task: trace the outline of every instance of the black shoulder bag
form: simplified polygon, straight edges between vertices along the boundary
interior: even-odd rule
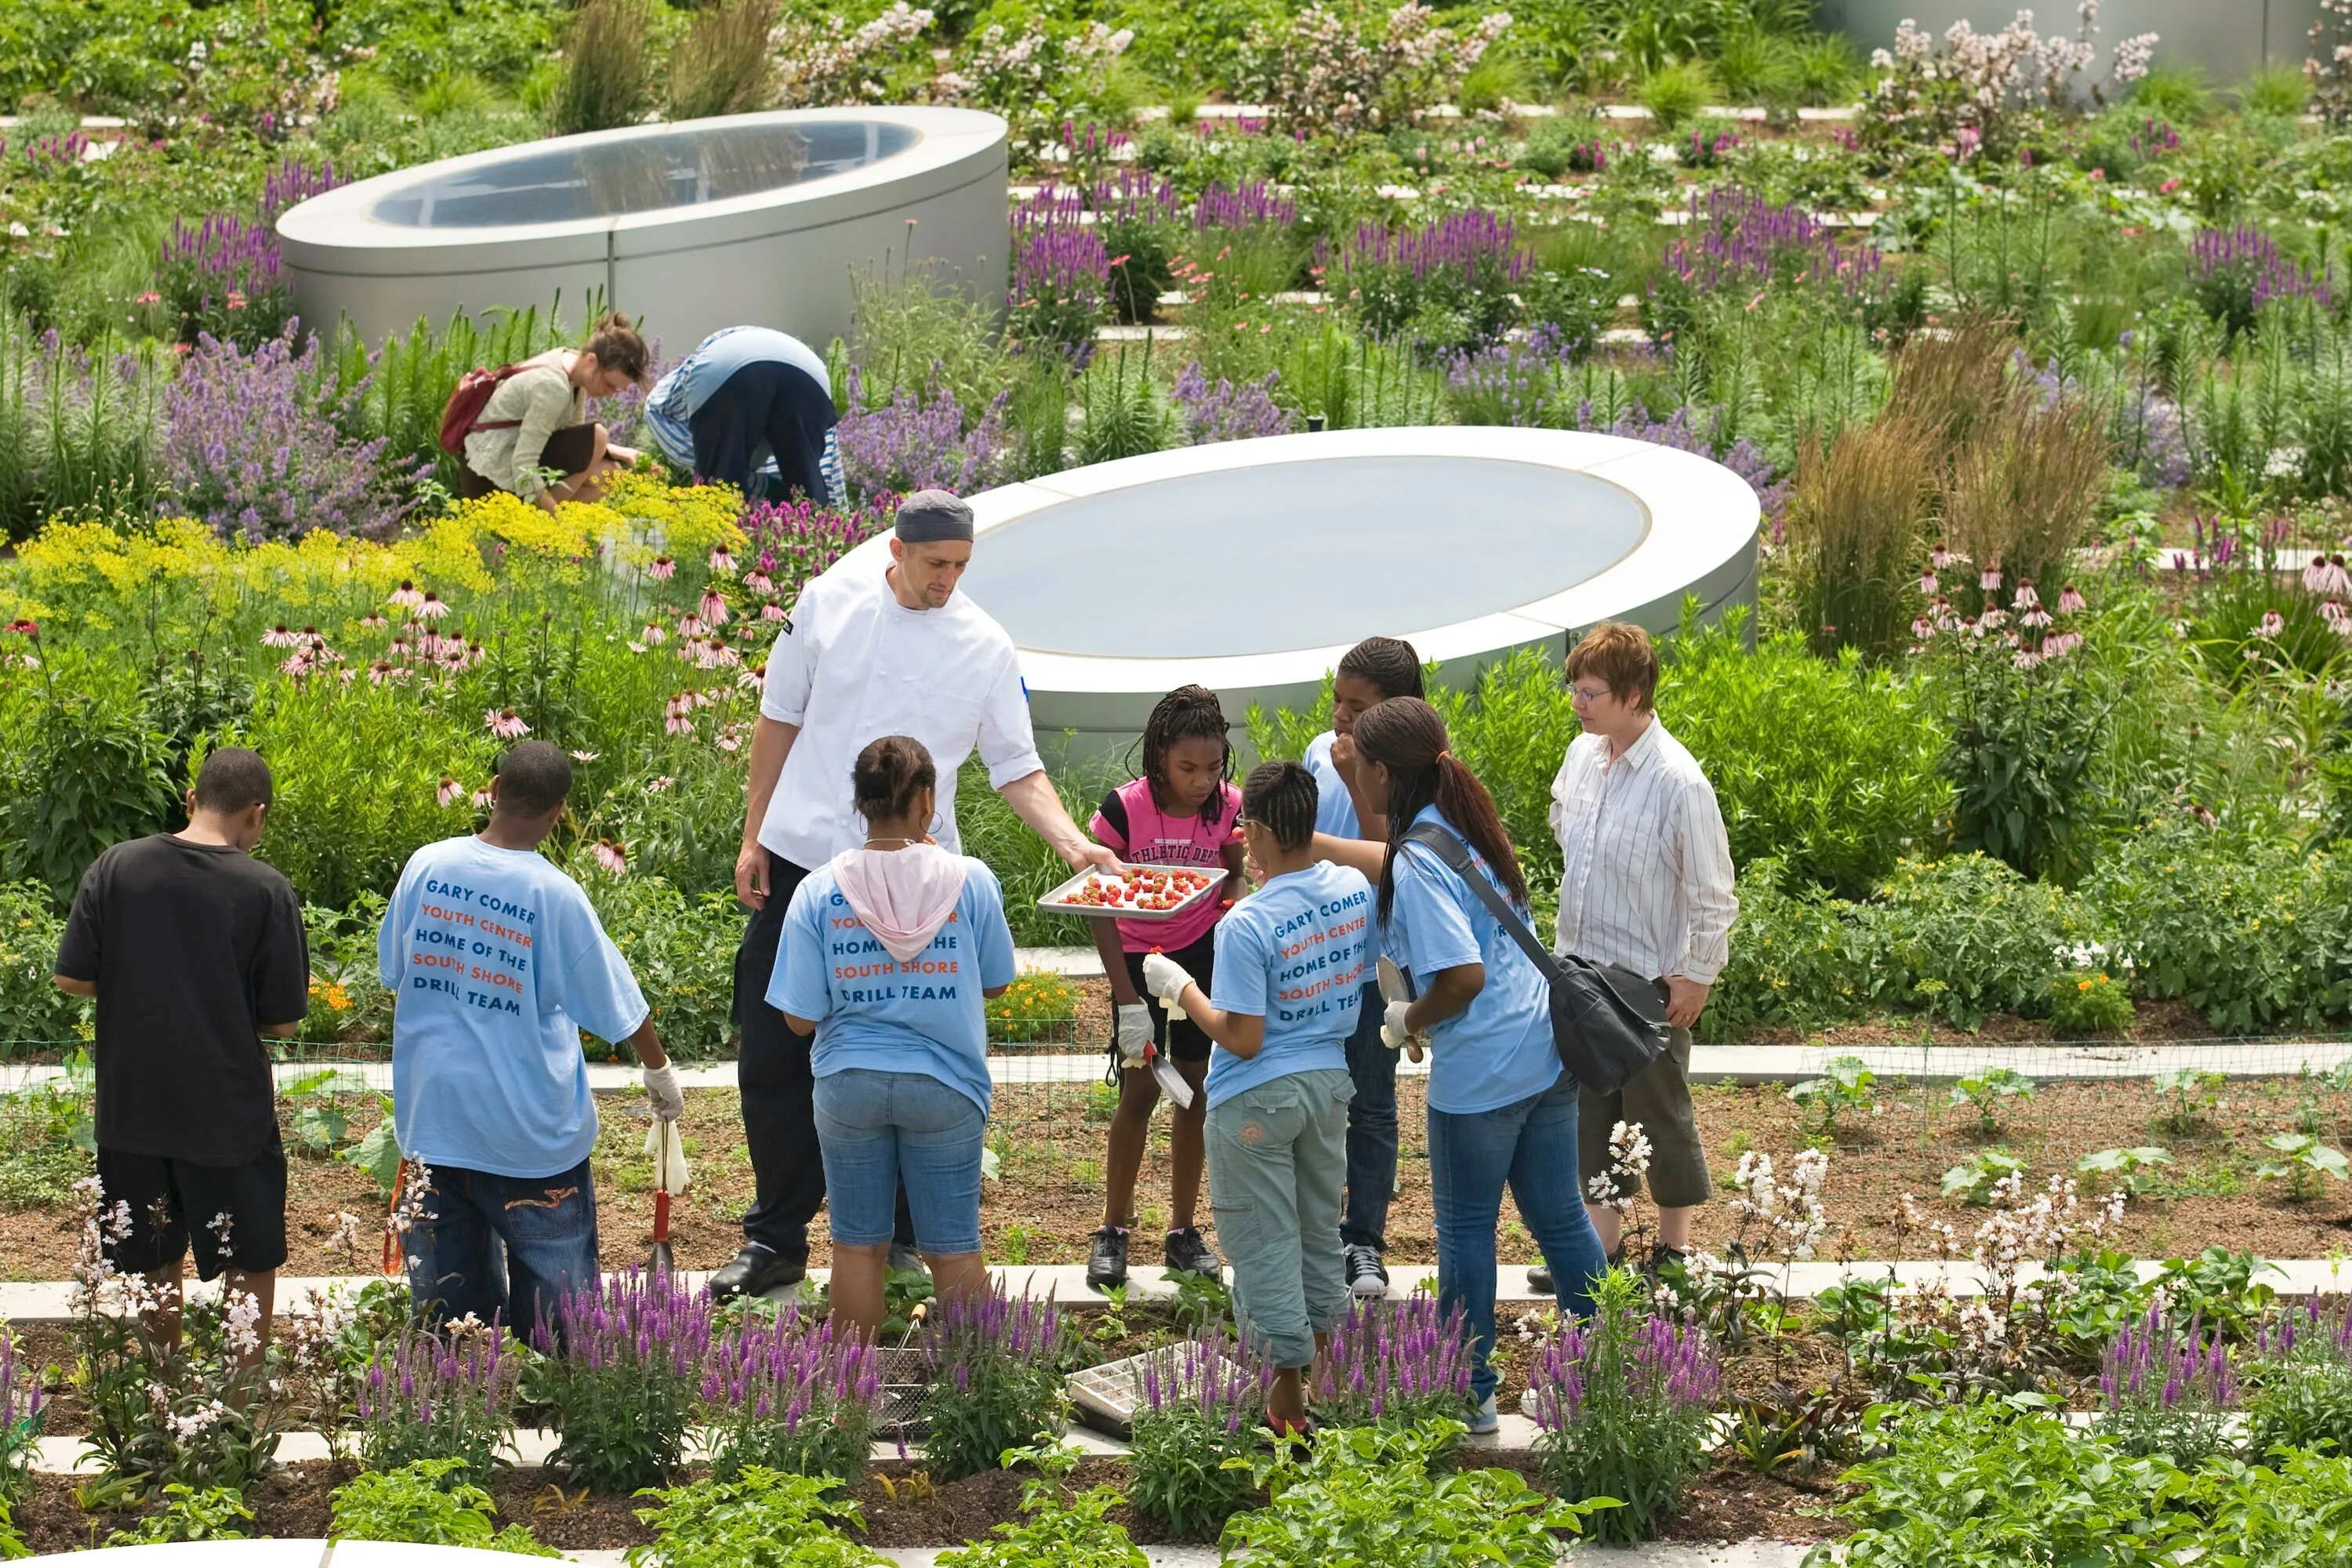
[[[1651,1065],[1669,1040],[1662,983],[1619,964],[1598,964],[1575,956],[1559,957],[1547,950],[1478,866],[1458,836],[1433,822],[1411,827],[1402,843],[1426,846],[1479,897],[1505,931],[1513,937],[1549,984],[1550,1020],[1556,1050],[1565,1070],[1580,1085],[1603,1094],[1613,1093]]]

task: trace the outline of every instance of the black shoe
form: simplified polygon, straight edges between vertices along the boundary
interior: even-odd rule
[[[1122,1287],[1127,1283],[1129,1233],[1126,1228],[1107,1226],[1092,1232],[1086,1279],[1088,1287],[1106,1290]]]
[[[1343,1244],[1344,1268],[1351,1296],[1359,1300],[1376,1300],[1384,1298],[1389,1289],[1390,1281],[1379,1249],[1368,1244]]]
[[[1526,1268],[1526,1281],[1528,1289],[1541,1295],[1550,1295],[1555,1293],[1554,1279],[1548,1266],[1542,1263]]]
[[[806,1276],[805,1261],[784,1257],[757,1244],[749,1244],[711,1276],[709,1286],[713,1300],[724,1300],[738,1295],[762,1295],[770,1290],[800,1283]]]
[[[889,1275],[928,1274],[929,1270],[919,1250],[913,1245],[893,1242],[887,1256],[887,1268]]]
[[[1222,1277],[1223,1266],[1221,1260],[1194,1227],[1168,1231],[1163,1245],[1163,1265],[1171,1273],[1189,1273],[1214,1279]]]

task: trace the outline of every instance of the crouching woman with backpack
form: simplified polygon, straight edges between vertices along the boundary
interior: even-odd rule
[[[1560,1286],[1556,1300],[1563,1313],[1590,1314],[1591,1282],[1604,1270],[1603,1254],[1578,1189],[1579,1085],[1562,1070],[1550,1020],[1550,982],[1465,881],[1425,844],[1406,839],[1422,824],[1450,834],[1467,847],[1473,874],[1484,876],[1526,920],[1527,890],[1522,871],[1486,787],[1451,752],[1442,718],[1420,698],[1400,697],[1378,702],[1357,717],[1353,730],[1360,789],[1387,805],[1386,846],[1317,836],[1317,851],[1377,876],[1382,948],[1407,974],[1415,999],[1389,1004],[1382,1037],[1393,1048],[1412,1034],[1429,1037],[1428,1146],[1438,1251],[1441,1307],[1463,1309],[1474,1343],[1474,1433],[1494,1431],[1498,1423],[1490,1359],[1496,1337],[1496,1235],[1506,1186]]]
[[[611,396],[646,381],[650,359],[646,346],[625,315],[608,313],[596,321],[583,348],[552,350],[521,363],[470,372],[460,381],[444,412],[442,448],[461,458],[457,490],[462,499],[476,499],[503,489],[552,511],[559,501],[592,502],[601,498],[607,479],[635,465],[636,450],[613,443],[604,426],[586,420],[586,399]]]

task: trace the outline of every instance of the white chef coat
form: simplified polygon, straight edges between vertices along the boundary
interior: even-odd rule
[[[866,825],[855,807],[851,770],[860,751],[874,740],[899,733],[922,742],[938,767],[936,838],[950,853],[961,853],[954,805],[958,769],[977,748],[995,788],[1042,770],[1013,644],[1003,627],[960,591],[939,610],[908,610],[898,602],[884,574],[890,558],[877,551],[840,562],[805,585],[777,638],[765,674],[761,712],[799,730],[761,826],[758,841],[790,862],[812,870],[866,840]]]

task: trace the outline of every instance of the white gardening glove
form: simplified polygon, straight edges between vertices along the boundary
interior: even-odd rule
[[[674,1121],[683,1115],[683,1099],[675,1064],[666,1064],[659,1068],[647,1067],[643,1069],[642,1080],[651,1101],[654,1114],[657,1121]]]
[[[1143,965],[1143,976],[1146,988],[1160,999],[1171,1017],[1181,1012],[1179,1000],[1184,989],[1194,982],[1183,967],[1163,954],[1155,952],[1145,955]]]
[[[1402,999],[1387,1002],[1381,1033],[1382,1041],[1392,1051],[1401,1049],[1404,1046],[1412,1032],[1407,1026],[1405,1020],[1410,1003]]]
[[[1142,1002],[1116,1006],[1116,1045],[1122,1062],[1128,1068],[1141,1068],[1153,1034],[1148,1007]]]

